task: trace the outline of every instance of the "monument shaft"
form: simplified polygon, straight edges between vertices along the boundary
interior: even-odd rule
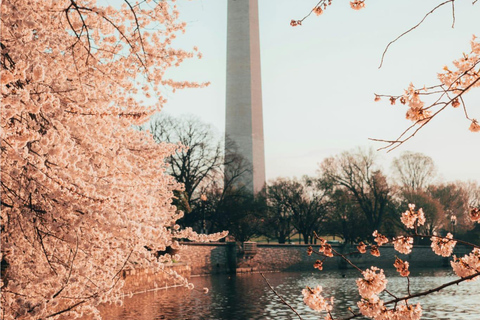
[[[262,103],[260,53],[259,24],[258,13],[258,0],[228,0],[227,53],[226,105],[226,147],[228,139],[236,147],[236,151],[244,158],[247,168],[235,184],[244,186],[249,193],[256,194],[265,186],[265,170],[264,147]],[[225,148],[227,160],[233,148]],[[229,170],[228,166],[235,165],[226,163],[226,170]]]

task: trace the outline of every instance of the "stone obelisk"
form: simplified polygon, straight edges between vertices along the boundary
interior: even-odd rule
[[[225,151],[226,165],[226,171],[230,169],[234,170],[238,163],[229,163],[229,153],[236,152],[242,156],[246,165],[235,185],[244,187],[250,194],[257,194],[265,185],[265,167],[262,102],[260,54],[259,24],[258,9],[258,0],[228,0],[227,35],[227,67],[226,90],[226,147]],[[231,143],[236,147],[232,152]]]

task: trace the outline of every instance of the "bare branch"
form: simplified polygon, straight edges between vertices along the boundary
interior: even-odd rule
[[[277,292],[271,285],[265,277],[263,273],[260,273],[260,274],[267,284],[274,294],[280,299],[282,303],[289,307],[298,317],[299,319],[303,319],[302,318],[299,314],[289,303],[284,300],[282,296],[280,296]]]
[[[380,64],[379,69],[382,67],[385,55],[391,45],[401,38],[415,29],[421,25],[429,15],[436,11],[439,8],[451,2],[453,3],[456,0],[448,0],[438,5],[425,15],[421,21],[414,26],[412,27],[408,30],[404,32],[395,39],[389,43],[388,44],[385,49],[382,55]]]

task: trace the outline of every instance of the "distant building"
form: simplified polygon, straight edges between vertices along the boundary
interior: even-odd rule
[[[248,192],[256,194],[265,186],[265,166],[262,103],[260,52],[258,5],[258,0],[228,0],[227,37],[227,68],[226,91],[226,129],[225,168],[226,172],[237,170],[238,163],[232,160],[235,156],[235,152],[243,157],[245,163],[245,167],[235,185],[239,187],[245,187]]]

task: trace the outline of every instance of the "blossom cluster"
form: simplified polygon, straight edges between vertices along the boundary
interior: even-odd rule
[[[438,86],[427,88],[417,88],[412,84],[406,89],[404,94],[400,99],[403,104],[407,104],[409,108],[406,114],[406,118],[420,124],[434,116],[433,108],[439,106],[450,105],[454,108],[458,108],[463,102],[461,96],[473,88],[480,87],[479,75],[477,66],[480,61],[480,44],[475,35],[470,42],[471,50],[469,54],[464,53],[460,59],[453,61],[453,70],[445,66],[438,76],[442,90],[437,90]],[[421,98],[421,94],[425,95],[440,94],[437,98],[437,102],[426,107]],[[470,122],[469,130],[473,132],[480,132],[480,125],[477,119],[471,118],[465,115]],[[394,101],[397,98],[391,97]]]
[[[378,298],[370,300],[362,299],[356,304],[359,308],[362,315],[369,317],[375,320],[416,320],[420,319],[422,314],[422,310],[420,304],[414,305],[416,306],[406,304],[397,306],[393,309],[389,309],[385,306],[383,301]]]
[[[416,222],[418,226],[419,226],[423,225],[426,221],[424,213],[422,208],[418,209],[417,213],[416,211],[415,213],[415,204],[410,204],[408,205],[409,209],[403,213],[402,212],[401,221],[407,228],[414,229]]]
[[[358,251],[363,254],[364,253],[366,253],[367,246],[366,245],[362,240],[358,245],[357,248]]]
[[[363,298],[368,299],[372,299],[375,297],[386,288],[387,281],[384,273],[382,269],[372,266],[371,268],[366,270],[362,272],[363,278],[356,279],[357,286],[360,294]]]
[[[350,1],[350,5],[352,9],[356,10],[360,10],[364,8],[365,6],[365,0],[353,0],[355,1]]]
[[[322,286],[318,286],[313,289],[309,287],[302,290],[303,298],[304,303],[312,309],[318,311],[325,311],[330,312],[333,308],[333,296],[329,301],[322,296]]]
[[[373,233],[374,241],[377,242],[378,246],[382,246],[384,244],[388,243],[389,241],[387,237],[381,234],[376,230]]]
[[[322,238],[319,239],[320,243],[319,252],[322,253],[327,257],[333,257],[332,245],[328,244],[326,240]]]
[[[394,249],[399,252],[404,254],[408,254],[411,253],[413,246],[413,239],[412,237],[398,236],[400,237],[396,237],[393,239]]]
[[[409,265],[409,263],[400,259],[397,257],[394,263],[394,267],[396,268],[397,272],[399,272],[402,277],[407,277],[410,273],[409,269],[408,271]]]
[[[469,254],[461,258],[454,257],[452,262],[451,260],[451,265],[455,273],[460,277],[465,277],[473,275],[476,273],[480,272],[480,248],[474,248],[474,250]],[[480,277],[476,277],[472,280],[478,279]]]
[[[453,251],[454,248],[457,242],[451,239],[453,239],[453,235],[450,233],[448,233],[445,238],[434,236],[431,237],[432,244],[431,245],[433,251],[438,255],[440,255],[444,257],[448,257],[452,255]]]

